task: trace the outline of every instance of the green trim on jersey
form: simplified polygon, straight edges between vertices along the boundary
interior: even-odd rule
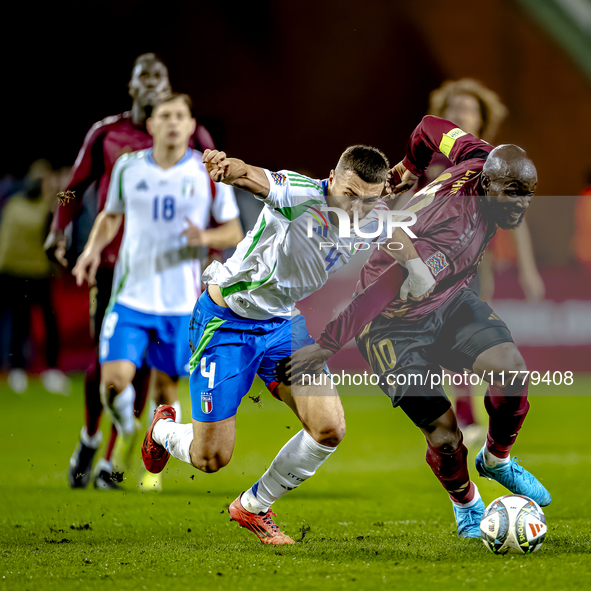
[[[295,206],[289,206],[281,208],[275,208],[275,210],[282,214],[286,218],[291,221],[304,214],[308,209],[314,205],[323,203],[323,201],[314,199],[311,199]]]
[[[141,158],[143,158],[148,150],[142,150],[138,151],[125,154],[120,157],[122,160],[121,169],[119,173],[119,200],[123,200],[123,174],[127,168]],[[126,161],[125,165],[122,161]]]
[[[294,181],[290,179],[290,186],[293,187],[307,187],[312,188],[320,192],[320,190],[318,186],[311,183],[306,182],[302,181]]]
[[[118,296],[121,292],[129,275],[130,268],[129,265],[129,257],[128,253],[125,253],[125,270],[119,284],[114,292],[113,292],[108,304],[105,314],[105,316],[108,314],[116,302]]]
[[[318,190],[320,194],[323,194],[322,184],[308,177],[301,175],[297,173],[289,172],[287,175],[291,186],[305,187],[309,187]]]
[[[123,200],[123,173],[126,167],[122,167],[122,168],[119,174],[119,201]]]
[[[268,281],[272,276],[277,266],[277,260],[272,270],[268,276],[260,280],[252,282],[242,281],[227,287],[220,287],[221,292],[223,299],[237,292],[244,291],[249,291],[259,287]]]
[[[199,344],[191,356],[189,364],[190,370],[190,374],[192,374],[199,364],[201,356],[208,344],[211,340],[215,332],[226,320],[214,316],[206,325],[202,334]]]
[[[264,214],[259,228],[253,237],[253,240],[248,250],[242,259],[245,260],[249,256],[254,249],[258,243],[265,228],[267,223]]]
[[[127,154],[120,155],[121,161],[121,169],[119,172],[119,201],[123,201],[123,174],[129,166],[131,164],[139,158],[139,152],[142,152],[142,157],[145,150],[141,150],[138,152],[131,152]],[[131,163],[126,161],[131,160]]]

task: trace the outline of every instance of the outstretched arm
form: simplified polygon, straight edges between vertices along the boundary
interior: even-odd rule
[[[434,153],[439,152],[446,156],[454,165],[467,160],[475,158],[485,159],[494,147],[470,134],[465,132],[449,121],[429,115],[422,119],[409,138],[404,159],[392,168],[390,177],[387,184],[387,192],[396,196],[409,189],[413,186],[418,177],[422,175],[427,168]]]
[[[336,353],[350,340],[381,313],[391,301],[397,297],[404,279],[403,272],[401,266],[395,263],[389,267],[372,283],[356,296],[348,306],[335,318],[327,324],[317,342],[324,348]]]
[[[412,134],[407,145],[406,155],[402,162],[405,168],[417,175],[422,174],[428,166],[434,153],[439,152],[446,156],[455,165],[472,158],[485,158],[495,148],[489,144],[462,130],[452,122],[433,116],[429,115],[424,117]]]
[[[206,166],[207,171],[211,179],[216,182],[222,182],[229,185],[237,186],[262,198],[266,198],[269,194],[270,189],[270,185],[263,169],[261,168],[248,165],[243,161],[235,158],[228,158],[226,154],[217,150],[205,150],[202,159]]]
[[[395,262],[371,284],[353,299],[351,303],[335,318],[326,325],[316,344],[307,346],[294,352],[290,357],[286,366],[286,375],[293,383],[303,374],[315,375],[320,373],[329,358],[336,353],[350,340],[383,311],[386,306],[396,297],[403,283],[404,278],[401,266]]]

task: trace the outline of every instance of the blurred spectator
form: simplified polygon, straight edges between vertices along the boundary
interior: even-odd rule
[[[10,174],[5,174],[0,180],[0,215],[1,217],[2,210],[8,198],[9,197],[20,189],[22,188],[22,180],[20,182],[16,179]]]
[[[577,261],[589,271],[591,271],[591,169],[588,174],[587,185],[576,202],[575,207],[575,233],[573,239],[573,245],[574,251]]]
[[[26,390],[28,383],[27,372],[32,356],[29,343],[31,324],[31,307],[38,304],[43,315],[46,336],[45,355],[48,369],[41,374],[43,385],[50,392],[68,394],[70,385],[68,378],[58,369],[59,341],[57,325],[51,302],[50,287],[51,268],[44,251],[43,244],[50,222],[50,214],[55,202],[56,191],[62,181],[59,173],[53,171],[49,163],[44,160],[38,160],[31,165],[21,189],[7,199],[0,224],[0,281],[3,287],[0,297],[0,308],[12,322],[12,328],[9,349],[9,386],[18,393]]]

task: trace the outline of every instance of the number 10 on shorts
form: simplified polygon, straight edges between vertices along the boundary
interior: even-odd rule
[[[214,386],[214,379],[215,375],[216,363],[212,362],[210,365],[209,371],[207,371],[206,364],[206,357],[202,357],[201,360],[200,367],[201,375],[206,378],[208,378],[208,389],[212,389]]]

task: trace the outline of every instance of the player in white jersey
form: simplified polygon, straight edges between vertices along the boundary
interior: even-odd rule
[[[251,319],[266,320],[275,317],[290,319],[297,311],[294,304],[321,288],[334,273],[345,264],[361,249],[369,248],[375,241],[383,248],[387,247],[387,225],[380,221],[380,211],[390,218],[388,209],[377,194],[359,202],[361,208],[358,212],[358,233],[351,229],[351,220],[344,210],[330,212],[325,209],[331,206],[327,200],[328,181],[317,181],[291,171],[270,172],[263,169],[270,188],[269,195],[262,200],[267,206],[262,210],[254,230],[239,244],[233,257],[223,264],[216,262],[209,266],[203,276],[204,284],[217,284],[226,303],[235,313]],[[329,222],[329,216],[341,213],[349,237],[339,236],[341,225]],[[413,222],[402,222],[409,226]]]
[[[146,127],[154,138],[154,148],[123,155],[117,160],[112,174],[106,205],[95,221],[89,240],[73,271],[79,284],[86,280],[93,283],[101,251],[115,237],[125,214],[125,231],[116,266],[111,301],[102,329],[99,347],[101,370],[101,394],[105,408],[109,409],[120,434],[131,435],[134,427],[132,378],[145,357],[149,365],[156,369],[156,396],[170,404],[177,401],[178,376],[187,375],[191,353],[187,341],[191,311],[201,291],[199,249],[205,247],[224,249],[236,245],[243,236],[238,217],[239,213],[232,189],[212,182],[202,161],[202,154],[187,147],[195,127],[189,96],[171,94],[163,99],[154,109]],[[221,226],[205,230],[211,217]]]
[[[294,304],[323,286],[334,271],[347,262],[356,251],[375,241],[409,270],[410,293],[419,299],[428,294],[435,282],[428,268],[422,263],[404,231],[397,227],[389,240],[386,226],[380,227],[388,209],[379,205],[389,166],[386,157],[375,148],[354,145],[346,150],[326,181],[318,181],[290,171],[273,172],[248,165],[221,152],[207,150],[203,155],[212,179],[247,189],[266,204],[253,231],[242,241],[233,257],[224,264],[213,263],[202,276],[208,288],[195,305],[190,328],[192,425],[177,425],[172,407],[160,406],[143,443],[142,454],[146,468],[154,473],[162,470],[170,454],[205,472],[215,472],[229,462],[234,448],[237,408],[258,373],[274,396],[288,404],[301,421],[304,428],[285,445],[261,479],[232,503],[229,509],[232,519],[255,533],[264,544],[291,544],[294,542],[273,523],[270,504],[308,479],[333,452],[345,434],[344,411],[332,384],[293,387],[280,367],[292,351],[314,342]],[[354,226],[353,237],[346,236]]]

